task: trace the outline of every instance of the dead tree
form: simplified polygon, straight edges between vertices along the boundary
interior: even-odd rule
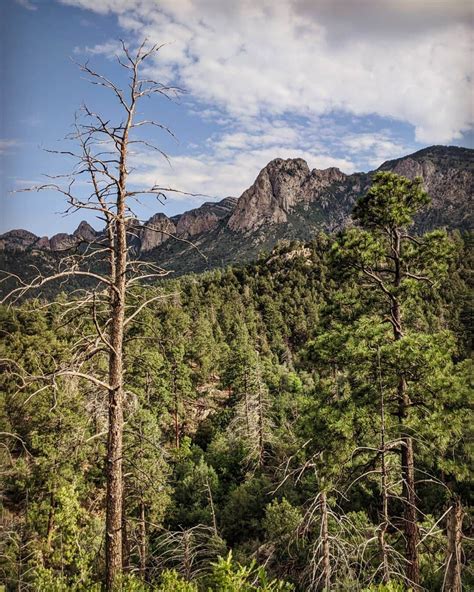
[[[381,484],[382,506],[382,523],[378,534],[379,544],[382,562],[382,569],[383,583],[387,583],[390,579],[390,575],[386,537],[387,529],[389,524],[388,503],[389,496],[388,483],[386,436],[385,405],[384,389],[383,386],[380,359],[380,348],[377,348],[377,369],[380,398],[380,442]]]
[[[462,537],[463,539],[462,527],[464,512],[460,499],[456,497],[449,511],[447,518],[447,563],[445,579],[445,584],[443,588],[446,592],[461,592],[462,588],[461,572],[462,566]]]
[[[170,189],[158,186],[137,189],[130,186],[130,162],[132,147],[141,147],[167,157],[162,151],[139,135],[141,128],[148,126],[172,134],[165,126],[153,120],[139,119],[138,106],[142,100],[156,95],[170,99],[177,95],[180,89],[164,85],[142,73],[144,63],[159,52],[160,45],[148,46],[145,41],[133,52],[122,43],[122,52],[117,61],[126,74],[128,84],[125,89],[86,64],[79,66],[93,84],[104,88],[111,93],[120,108],[121,118],[114,124],[108,116],[97,113],[84,104],[76,120],[73,133],[68,137],[78,148],[53,152],[73,158],[75,164],[71,173],[50,178],[52,182],[29,190],[56,190],[64,196],[68,204],[66,214],[84,210],[92,211],[106,224],[103,234],[89,243],[83,242],[64,253],[55,272],[47,276],[39,274],[32,280],[27,282],[15,277],[18,284],[3,301],[16,302],[32,290],[39,290],[52,282],[64,282],[75,276],[90,284],[66,304],[64,313],[80,317],[87,314],[94,324],[96,334],[80,336],[75,345],[75,354],[68,367],[58,367],[55,373],[33,378],[51,385],[63,376],[73,376],[87,381],[108,393],[106,528],[105,552],[106,558],[105,588],[109,591],[118,589],[122,570],[123,486],[122,469],[125,385],[124,380],[124,343],[127,331],[134,320],[146,306],[162,298],[164,294],[151,284],[154,280],[167,274],[162,268],[132,258],[130,244],[136,232],[136,219],[131,206],[144,196],[152,196],[160,201]],[[100,377],[88,371],[87,363],[97,355],[107,356],[108,377]],[[89,189],[82,193],[78,182],[84,179]]]
[[[246,460],[249,469],[263,468],[266,460],[266,447],[272,440],[272,429],[271,408],[268,392],[268,388],[263,379],[260,359],[257,353],[254,363],[245,368],[239,400],[235,407],[235,415],[229,426],[229,434],[242,438],[247,448]]]

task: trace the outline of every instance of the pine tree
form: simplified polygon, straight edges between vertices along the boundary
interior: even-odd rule
[[[445,233],[437,231],[420,238],[408,232],[413,223],[413,216],[429,203],[429,197],[423,188],[421,179],[410,180],[388,172],[379,172],[374,175],[372,186],[364,197],[359,200],[354,211],[354,219],[360,223],[362,230],[356,229],[347,233],[341,242],[341,250],[351,263],[381,295],[387,311],[386,319],[392,326],[393,341],[398,342],[404,340],[407,292],[419,289],[418,283],[432,285],[447,268],[448,259],[452,249]],[[396,387],[401,441],[401,466],[405,501],[404,530],[406,540],[407,578],[411,585],[418,587],[420,580],[418,549],[419,537],[417,521],[417,504],[415,478],[415,464],[413,438],[407,425],[413,402],[407,386],[407,376],[403,368],[399,367]]]

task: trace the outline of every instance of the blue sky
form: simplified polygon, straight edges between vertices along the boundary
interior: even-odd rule
[[[170,127],[179,141],[154,133],[151,138],[171,156],[171,166],[155,155],[137,152],[134,183],[158,183],[202,196],[171,194],[164,207],[152,201],[137,208],[137,215],[145,220],[158,210],[172,215],[199,205],[202,201],[240,194],[252,183],[260,169],[273,158],[303,157],[313,169],[337,166],[346,172],[374,169],[386,159],[395,158],[431,144],[454,144],[472,147],[472,4],[463,0],[357,0],[225,0],[4,0],[1,7],[2,63],[0,154],[0,205],[2,214],[0,231],[21,227],[42,235],[73,230],[83,217],[99,228],[100,222],[82,214],[61,218],[64,200],[53,192],[10,193],[18,189],[42,183],[46,174],[64,173],[69,165],[64,158],[44,152],[43,148],[62,149],[76,111],[83,102],[113,118],[118,110],[104,91],[87,84],[74,61],[90,60],[96,69],[120,81],[122,75],[113,58],[121,37],[132,47],[145,36],[155,42],[166,43],[151,66],[154,75],[164,81],[176,83],[187,91],[177,102],[160,100],[146,104],[144,113]]]

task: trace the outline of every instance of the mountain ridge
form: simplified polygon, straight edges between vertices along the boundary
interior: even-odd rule
[[[304,159],[273,159],[261,170],[253,184],[238,198],[228,197],[216,202],[207,202],[196,208],[171,217],[159,212],[143,223],[130,218],[130,242],[135,254],[180,272],[198,271],[233,262],[247,261],[263,249],[270,250],[280,240],[309,240],[317,231],[332,232],[337,231],[352,223],[350,215],[355,201],[369,189],[372,175],[378,171],[391,171],[412,178],[420,175],[432,200],[431,206],[417,218],[417,228],[422,231],[440,226],[450,229],[472,230],[472,195],[474,191],[474,150],[455,146],[430,146],[400,158],[386,161],[373,171],[347,174],[334,167],[310,170]],[[59,252],[69,250],[83,243],[100,242],[104,233],[93,228],[84,220],[71,235],[60,233],[48,239],[20,229],[10,231],[0,236],[0,251],[30,251]],[[207,256],[207,260],[199,255],[196,247]]]

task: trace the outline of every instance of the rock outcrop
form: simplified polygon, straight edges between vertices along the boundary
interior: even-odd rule
[[[385,162],[377,170],[389,170],[412,179],[418,176],[422,177],[425,188],[432,200],[430,206],[417,220],[419,228],[423,230],[439,226],[446,226],[453,229],[472,230],[473,223],[474,167],[474,150],[461,147],[432,146],[407,157]]]
[[[34,234],[28,231],[21,229],[14,229],[0,236],[0,250],[8,249],[18,251],[23,251],[35,245],[40,239]]]
[[[232,197],[228,197],[218,202],[207,202],[199,207],[186,212],[177,217],[176,230],[177,235],[184,238],[190,238],[210,231],[218,225],[221,220],[231,215],[235,208],[237,203],[237,199]]]
[[[243,193],[228,223],[228,227],[233,231],[246,233],[253,232],[266,225],[282,224],[288,222],[288,216],[298,205],[307,208],[313,203],[317,202],[320,207],[327,209],[331,207],[333,194],[344,190],[348,177],[338,169],[333,167],[322,170],[315,169],[311,171],[305,161],[301,159],[275,159],[262,169],[253,185]]]
[[[170,238],[171,236],[176,234],[176,227],[172,220],[162,213],[158,213],[153,216],[142,226],[138,226],[138,235],[140,242],[140,252],[147,252],[152,250],[160,245]]]
[[[80,240],[91,243],[97,238],[98,234],[89,223],[85,221],[81,221],[77,229],[74,231],[73,236],[77,237]]]
[[[288,213],[302,198],[302,187],[310,173],[307,163],[301,159],[275,159],[262,169],[253,185],[243,193],[239,199],[236,207],[228,222],[228,227],[235,232],[249,232],[254,231],[264,225],[279,224],[286,222]]]

